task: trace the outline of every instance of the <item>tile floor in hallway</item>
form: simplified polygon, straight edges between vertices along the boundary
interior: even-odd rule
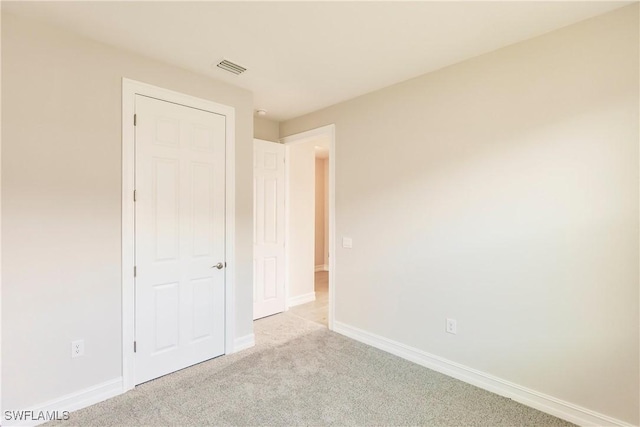
[[[328,272],[326,271],[315,272],[315,301],[290,308],[289,312],[295,315],[314,322],[322,324],[326,327],[328,324]]]

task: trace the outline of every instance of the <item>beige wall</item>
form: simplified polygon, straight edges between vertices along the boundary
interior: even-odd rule
[[[315,266],[316,268],[324,266],[325,262],[325,160],[321,158],[316,158],[315,163]]]
[[[313,142],[288,145],[289,184],[288,203],[289,220],[289,239],[286,244],[288,260],[287,264],[289,281],[288,298],[300,297],[314,292],[314,244],[315,224],[314,220],[315,214],[315,151]]]
[[[255,116],[253,120],[254,120],[254,138],[275,142],[279,142],[279,122]]]
[[[103,45],[54,28],[2,13],[2,314],[2,373],[3,409],[23,409],[121,376],[121,78],[126,77],[233,106],[236,110],[236,220],[237,232],[235,273],[237,278],[236,335],[241,336],[252,333],[252,93],[215,80]],[[70,359],[70,342],[76,339],[85,339],[85,357]]]
[[[639,421],[639,290],[638,5],[633,5],[281,124],[282,137],[332,123],[336,124],[336,238],[353,237],[353,249],[337,248],[336,295],[336,320],[388,338],[555,397],[636,425]],[[458,335],[445,334],[445,317],[457,318]]]

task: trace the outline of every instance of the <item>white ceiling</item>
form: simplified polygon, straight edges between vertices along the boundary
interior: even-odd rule
[[[526,2],[256,2],[2,2],[3,11],[53,23],[102,42],[140,53],[251,90],[254,94],[254,107],[268,110],[267,119],[286,120],[400,82],[463,60],[606,12],[631,3],[606,1]],[[249,68],[243,75],[235,76],[214,67],[223,57]]]

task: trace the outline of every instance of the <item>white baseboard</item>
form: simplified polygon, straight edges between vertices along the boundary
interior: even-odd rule
[[[539,392],[527,388],[463,365],[386,338],[365,331],[334,320],[333,331],[423,366],[497,394],[504,396],[536,409],[582,426],[610,426],[633,427],[631,424]]]
[[[236,352],[244,350],[252,347],[255,346],[255,337],[253,333],[240,337],[236,338],[234,341],[234,352]]]
[[[307,303],[315,301],[315,292],[312,292],[305,294],[294,297],[288,298],[287,302],[287,306],[290,307]]]
[[[2,426],[34,426],[42,424],[50,420],[48,419],[38,419],[49,415],[62,417],[63,411],[71,412],[69,420],[73,421],[73,414],[72,412],[98,403],[123,393],[123,382],[122,378],[118,378],[87,388],[35,406],[30,408],[25,411],[16,411],[4,409],[2,415]],[[17,412],[23,412],[23,417],[28,413],[32,415],[27,415],[27,419],[20,420],[16,420]],[[6,419],[7,411],[11,414],[10,419]]]
[[[323,264],[325,265],[316,265],[315,268],[315,272],[326,271],[330,270],[329,269],[327,264]]]

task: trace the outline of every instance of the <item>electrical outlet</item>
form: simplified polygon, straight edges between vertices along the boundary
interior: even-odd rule
[[[344,248],[352,248],[353,246],[353,242],[351,238],[347,237],[343,237],[342,242],[343,249]]]
[[[446,318],[446,332],[452,334],[457,334],[457,323],[455,319]]]
[[[84,355],[84,341],[82,340],[76,340],[71,343],[71,357],[74,358],[80,357]]]

